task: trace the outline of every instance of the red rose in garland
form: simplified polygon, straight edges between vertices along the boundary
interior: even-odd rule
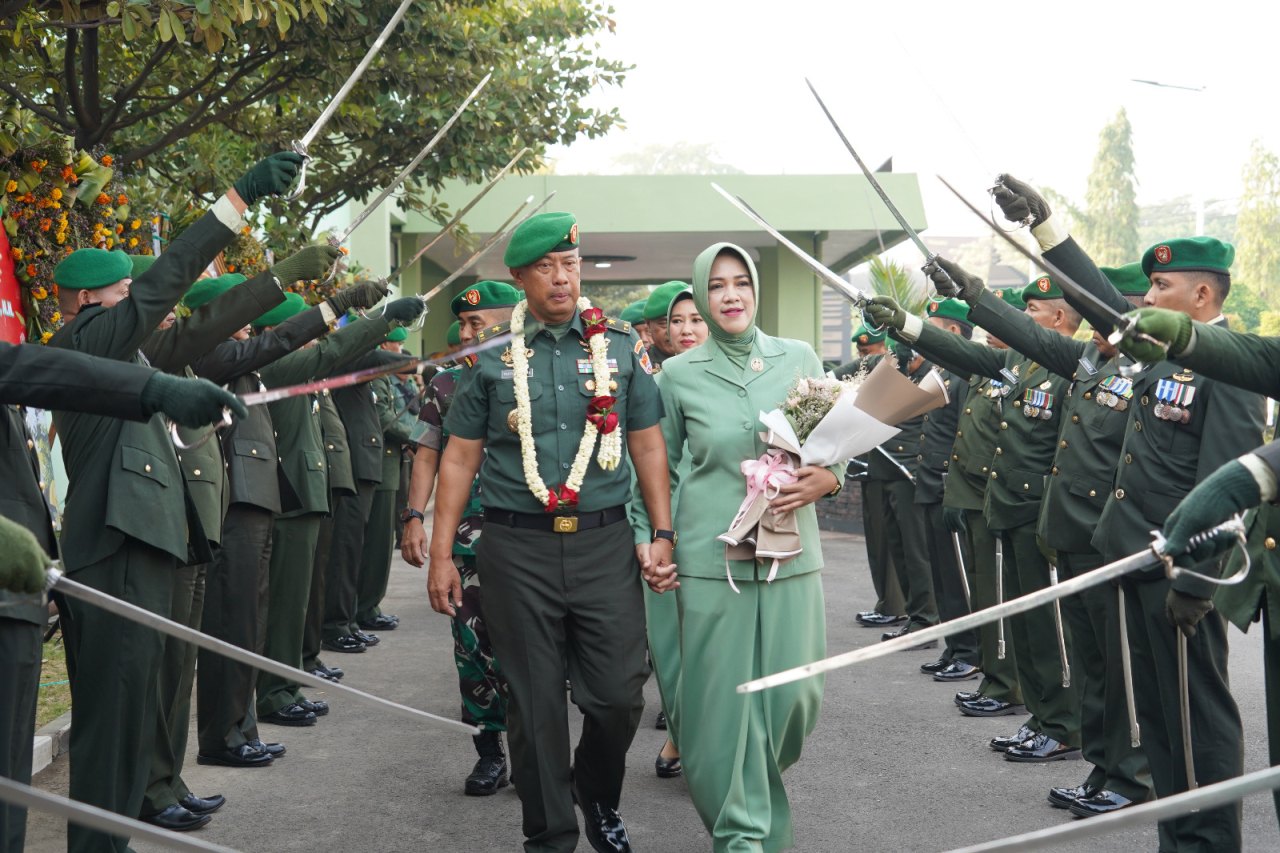
[[[618,416],[614,410],[617,400],[616,396],[602,395],[592,398],[589,404],[587,418],[594,425],[601,434],[609,434],[617,428]]]
[[[581,317],[585,326],[584,335],[588,340],[596,335],[604,333],[607,327],[603,311],[598,308],[592,308],[581,311]]]

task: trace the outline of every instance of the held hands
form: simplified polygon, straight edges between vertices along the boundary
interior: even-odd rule
[[[177,377],[161,372],[156,372],[144,387],[140,399],[144,411],[149,415],[161,412],[180,426],[195,428],[221,421],[223,408],[228,408],[240,419],[248,418],[248,409],[239,397],[204,379],[190,379]]]
[[[1117,345],[1120,350],[1135,360],[1145,364],[1150,364],[1167,359],[1170,353],[1176,355],[1182,353],[1190,343],[1192,332],[1192,321],[1189,315],[1182,312],[1156,308],[1145,308],[1137,310],[1135,331],[1149,336],[1167,345],[1167,349],[1149,341],[1126,337]]]
[[[876,296],[871,299],[863,309],[864,316],[876,326],[891,328],[900,331],[904,328],[906,320],[906,313],[892,297],[884,296]]]
[[[36,594],[43,590],[46,579],[46,572],[50,565],[50,559],[34,535],[27,528],[0,516],[0,548],[6,556],[0,562],[0,589],[19,594]]]
[[[1208,612],[1214,609],[1213,600],[1197,598],[1177,590],[1170,589],[1166,598],[1165,609],[1166,617],[1171,625],[1179,629],[1189,638],[1195,636],[1197,632],[1196,625]]]
[[[431,606],[436,612],[453,617],[457,615],[457,608],[461,608],[463,592],[461,577],[451,558],[442,558],[431,556],[427,584]],[[406,537],[409,530],[406,526]]]
[[[957,264],[940,257],[924,267],[923,271],[928,275],[939,295],[944,297],[961,299],[972,306],[977,304],[985,288],[983,280],[969,273]]]
[[[1163,532],[1166,539],[1166,553],[1177,558],[1186,551],[1190,538],[1228,520],[1232,516],[1262,503],[1261,490],[1252,473],[1239,460],[1232,460],[1221,467],[1196,486],[1173,510],[1165,523]],[[1228,535],[1222,535],[1200,543],[1190,552],[1189,561],[1191,565],[1212,559],[1238,540]],[[1178,563],[1188,562],[1188,556],[1184,555]]]
[[[273,195],[281,195],[285,193],[296,177],[303,162],[302,155],[292,152],[279,152],[260,161],[234,183],[234,188],[246,205],[250,206],[262,198]]]
[[[384,298],[389,292],[389,285],[385,282],[380,280],[360,283],[341,290],[337,292],[327,300],[332,309],[340,316],[345,314],[347,310],[354,308],[368,308],[376,304]]]
[[[659,539],[651,544],[636,544],[636,554],[641,567],[642,577],[653,592],[661,594],[669,590],[675,590],[680,586],[675,564],[671,562],[671,543],[664,539]]]
[[[1023,222],[1032,217],[1031,226],[1045,222],[1051,216],[1051,209],[1047,201],[1031,186],[1006,173],[997,177],[999,185],[992,192],[995,202],[1001,209],[1006,219],[1012,222]]]
[[[429,555],[429,544],[424,525],[419,519],[412,517],[406,521],[402,536],[402,556],[405,561],[417,568],[421,568],[425,565]]]
[[[814,466],[805,466],[796,470],[797,481],[782,485],[779,489],[780,494],[769,503],[774,514],[779,514],[800,509],[833,492],[840,484],[833,473],[825,468]]]
[[[425,310],[425,304],[420,298],[412,297],[403,297],[390,302],[384,311],[384,315],[388,320],[403,326],[411,325]]]
[[[272,274],[286,287],[296,282],[314,280],[324,277],[341,255],[340,249],[326,245],[306,246],[287,258],[280,261],[271,267]]]

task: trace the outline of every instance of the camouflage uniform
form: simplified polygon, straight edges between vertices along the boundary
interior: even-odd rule
[[[505,731],[508,699],[507,683],[493,654],[488,633],[481,611],[481,595],[474,548],[480,537],[483,516],[480,498],[480,484],[478,476],[473,483],[468,502],[454,536],[453,560],[461,578],[463,589],[462,604],[452,621],[455,661],[459,675],[463,721],[485,730]],[[418,444],[442,453],[449,435],[442,425],[453,397],[460,370],[454,367],[440,372],[429,382],[418,416],[419,425],[414,434]]]

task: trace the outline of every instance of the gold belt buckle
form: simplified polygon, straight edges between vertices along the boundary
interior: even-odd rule
[[[576,533],[578,530],[578,518],[574,516],[559,516],[554,519],[553,530],[558,533]]]

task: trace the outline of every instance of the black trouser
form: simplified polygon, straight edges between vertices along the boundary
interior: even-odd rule
[[[33,743],[42,653],[42,625],[27,621],[0,617],[0,693],[0,775],[23,784],[30,784],[33,758]],[[23,853],[25,838],[26,809],[0,803],[0,853]]]
[[[325,583],[325,605],[322,632],[323,639],[330,640],[351,634],[356,616],[357,589],[366,529],[376,486],[373,482],[361,480],[357,483],[358,494],[343,494],[335,503],[333,509],[333,529]]]
[[[59,596],[57,600],[62,619],[75,720],[71,728],[69,797],[131,818],[139,816],[150,773],[150,759],[156,737],[159,674],[165,646],[165,636],[90,604]],[[128,536],[119,550],[109,557],[71,573],[73,580],[168,618],[177,561],[174,556]],[[70,823],[68,827],[68,853],[125,853],[128,840]]]
[[[964,570],[957,559],[956,542],[943,520],[942,503],[920,504],[925,514],[928,552],[933,587],[940,620],[945,622],[967,615],[970,611],[969,602],[965,595]],[[976,666],[979,662],[978,639],[976,630],[967,630],[947,636],[943,659],[954,660]]]
[[[321,647],[324,617],[326,582],[333,528],[333,515],[326,515],[321,518],[314,558],[309,597],[305,619],[303,639],[303,670],[309,672],[317,668]],[[330,506],[336,507],[337,502],[343,491],[331,490]]]
[[[371,620],[381,615],[380,604],[386,594],[394,548],[394,513],[396,491],[379,489],[374,493],[366,529],[357,590],[354,623]]]
[[[247,503],[235,503],[230,506],[223,524],[223,541],[207,574],[202,631],[246,650],[262,654],[264,648],[268,605],[274,516],[271,511]],[[207,754],[238,747],[258,737],[253,698],[257,677],[257,670],[215,653],[200,649],[198,653],[197,707],[199,750]]]
[[[1132,660],[1135,697],[1143,744],[1157,796],[1163,798],[1188,790],[1181,725],[1177,629],[1171,626],[1165,613],[1165,601],[1172,582],[1164,579],[1140,580],[1126,578],[1121,581],[1126,594],[1126,613]],[[1188,639],[1188,676],[1193,757],[1198,785],[1204,786],[1243,774],[1243,731],[1238,707],[1231,694],[1228,679],[1228,644],[1225,619],[1214,609],[1198,623],[1196,635]],[[1239,801],[1229,805],[1205,810],[1161,823],[1162,838],[1172,831],[1178,853],[1231,853],[1242,849],[1242,809]]]
[[[909,618],[908,629],[914,631],[937,624],[939,617],[932,584],[926,520],[923,507],[914,502],[915,485],[907,479],[884,481],[885,532],[889,550],[905,600],[906,612]]]
[[[642,689],[647,676],[644,607],[631,527],[624,521],[571,534],[514,528],[487,522],[476,548],[477,565],[484,593],[482,606],[493,647],[509,683],[508,729],[514,782],[522,803],[526,853],[574,850],[580,832],[569,787],[571,767],[578,790],[588,799],[616,808],[620,800],[627,753],[637,729],[644,703]],[[566,662],[572,685],[572,699],[583,715],[583,734],[571,758],[565,678]]]
[[[1264,666],[1267,707],[1267,723],[1269,739],[1269,761],[1274,766],[1280,765],[1280,639],[1273,635],[1266,594],[1264,593],[1262,610],[1263,614],[1264,646]],[[1280,819],[1280,789],[1273,790],[1273,798],[1278,819]]]
[[[902,592],[889,553],[888,543],[885,532],[884,481],[863,479],[861,483],[862,497],[862,513],[870,574],[877,599],[874,610],[885,615],[902,616],[907,614]]]

